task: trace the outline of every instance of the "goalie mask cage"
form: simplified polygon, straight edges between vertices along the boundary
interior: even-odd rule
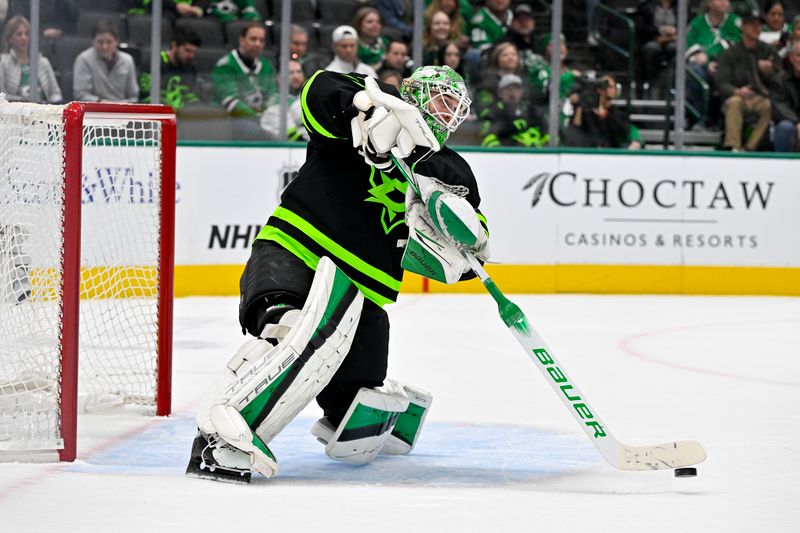
[[[0,460],[75,460],[78,404],[84,407],[124,403],[151,414],[166,415],[170,413],[176,128],[174,111],[166,106],[76,102],[63,106],[0,103]]]

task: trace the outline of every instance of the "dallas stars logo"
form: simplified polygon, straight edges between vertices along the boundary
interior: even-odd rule
[[[384,230],[387,235],[396,227],[404,222],[405,206],[405,195],[408,185],[407,181],[390,178],[382,172],[377,173],[380,179],[380,183],[376,183],[376,173],[373,167],[369,180],[372,186],[368,191],[370,196],[363,201],[381,204],[383,208],[381,215],[381,223]],[[399,201],[392,200],[392,197],[399,198]],[[396,190],[399,194],[393,194]]]

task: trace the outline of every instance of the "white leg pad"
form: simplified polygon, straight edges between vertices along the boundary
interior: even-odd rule
[[[375,389],[361,388],[357,394],[338,428],[334,430],[326,419],[322,419],[312,428],[312,432],[321,442],[326,443],[326,454],[334,459],[352,464],[362,465],[371,462],[380,452],[391,435],[392,430],[398,417],[407,410],[410,401],[402,388],[388,381],[385,386]]]
[[[327,258],[323,257],[320,261],[308,296],[302,311],[292,319],[297,321],[283,340],[276,347],[261,339],[252,339],[244,343],[228,364],[223,375],[198,412],[198,426],[202,432],[219,435],[229,444],[254,455],[253,467],[269,478],[277,469],[277,463],[266,445],[328,384],[349,350],[357,327],[363,303],[363,296],[346,276]]]
[[[396,386],[401,387],[409,399],[408,409],[399,416],[390,436],[380,452],[392,455],[406,455],[412,451],[417,442],[426,417],[432,403],[432,394],[412,386],[392,380],[386,380],[393,382]]]
[[[269,450],[253,433],[242,416],[232,406],[216,405],[210,409],[210,420],[220,438],[232,446],[250,454],[250,460],[252,468],[269,478],[275,475],[278,469],[277,462]]]

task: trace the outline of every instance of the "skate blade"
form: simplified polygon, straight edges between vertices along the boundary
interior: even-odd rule
[[[246,472],[240,473],[222,469],[216,468],[213,472],[208,469],[202,469],[197,464],[190,463],[187,467],[185,474],[189,477],[227,483],[245,485],[251,483],[251,472]]]

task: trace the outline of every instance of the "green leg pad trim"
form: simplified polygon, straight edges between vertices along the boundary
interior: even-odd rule
[[[413,446],[415,440],[419,430],[426,408],[410,402],[408,409],[404,413],[400,415],[395,425],[392,435],[408,444]]]
[[[277,459],[265,443],[253,432],[253,438],[252,442],[254,446],[255,446],[271,459],[277,463]]]

